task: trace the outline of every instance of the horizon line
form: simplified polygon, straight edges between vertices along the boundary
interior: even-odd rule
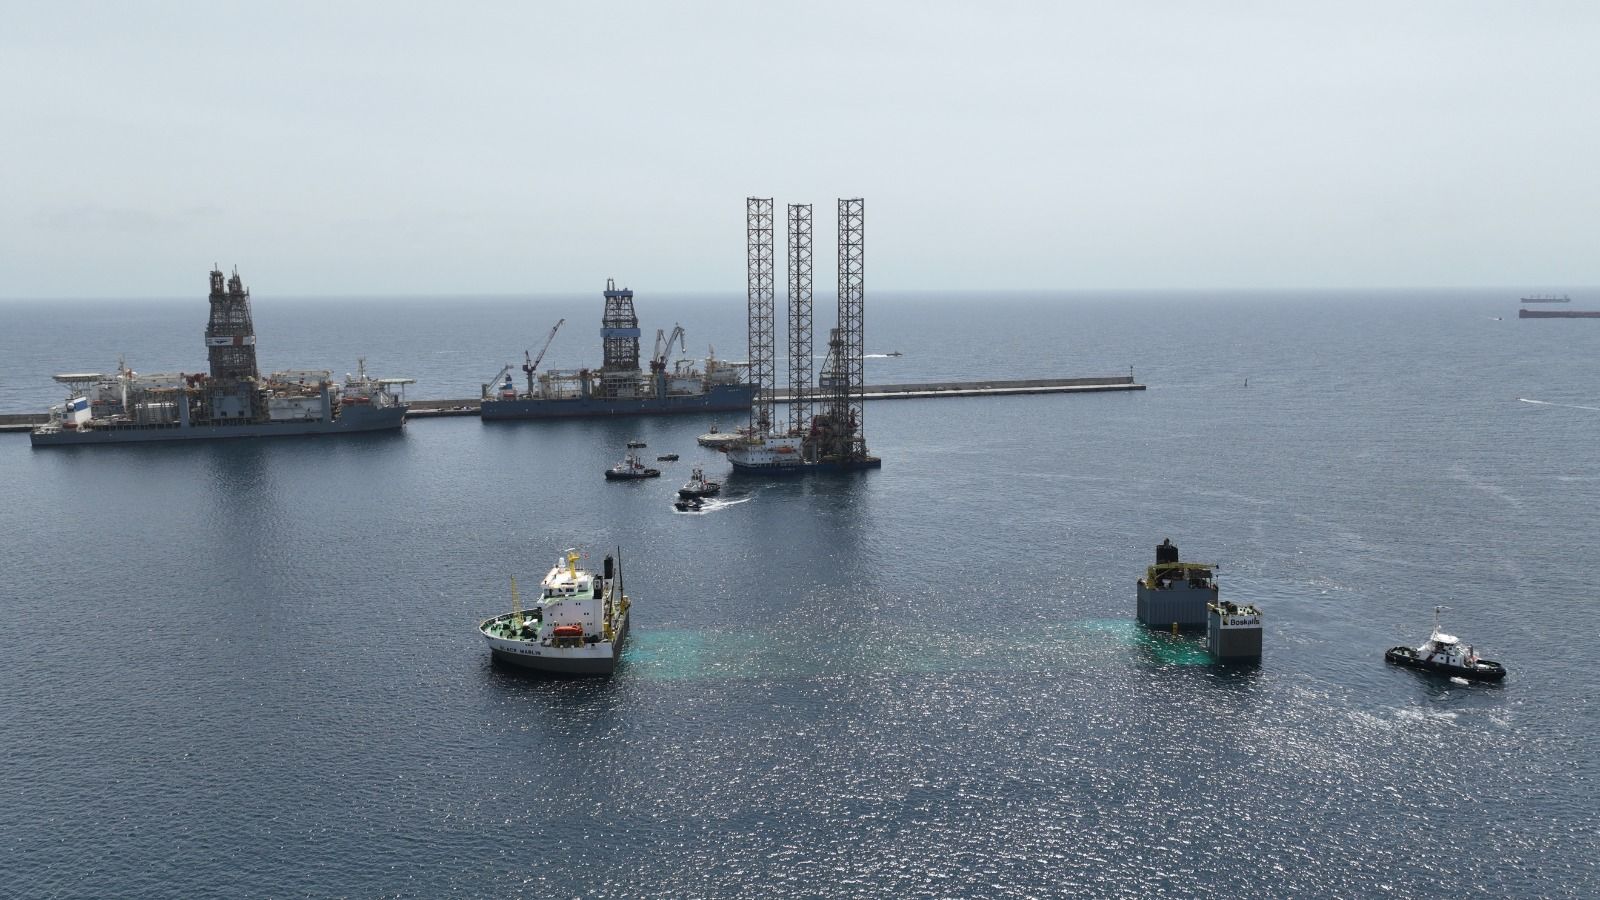
[[[1099,286],[1064,288],[1060,287],[948,288],[869,288],[868,294],[881,293],[896,295],[1035,294],[1063,294],[1111,293],[1134,294],[1165,293],[1332,293],[1436,292],[1455,291],[1499,291],[1518,292],[1587,289],[1600,289],[1600,284],[1552,288],[1548,285],[1459,284],[1455,285],[1270,286],[1118,287]],[[382,300],[484,298],[493,299],[564,297],[575,294],[600,293],[600,288],[545,289],[530,291],[413,292],[375,293],[270,293],[266,299],[305,300]],[[18,295],[0,296],[0,303],[53,301],[82,302],[120,301],[125,302],[186,300],[198,296],[204,299],[204,291],[188,294],[152,295]],[[688,289],[649,289],[643,293],[665,296],[701,295],[712,296],[739,296],[737,289]],[[834,296],[836,291],[819,291],[817,295]]]

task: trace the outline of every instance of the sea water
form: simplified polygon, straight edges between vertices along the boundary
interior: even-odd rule
[[[25,435],[0,435],[0,760],[0,884],[17,896],[1437,896],[1592,896],[1600,892],[1594,812],[1600,728],[1593,699],[1594,517],[1600,495],[1599,322],[1515,319],[1515,293],[869,294],[866,346],[869,382],[1127,374],[1130,365],[1147,392],[870,402],[865,429],[881,471],[773,481],[742,478],[692,439],[711,423],[699,418],[486,423],[470,418],[415,421],[391,435],[31,450]],[[275,300],[258,290],[255,313],[262,365],[415,375],[414,397],[466,397],[566,316],[546,367],[598,363],[598,297]],[[60,397],[48,374],[75,369],[203,370],[203,300],[0,304],[0,412],[36,412]],[[608,681],[555,681],[493,667],[476,624],[510,608],[509,577],[532,585],[567,547],[622,556],[634,628],[618,674]],[[1212,668],[1200,640],[1134,627],[1134,583],[1169,536],[1188,559],[1218,563],[1222,596],[1263,608],[1266,652],[1259,668]],[[1510,668],[1505,684],[1464,686],[1384,665],[1384,649],[1424,638],[1440,603],[1446,626]],[[644,329],[684,323],[691,347],[743,358],[743,298],[639,295]],[[650,482],[608,484],[601,475],[635,437],[683,457]],[[706,513],[678,514],[670,500],[696,463],[726,488]]]

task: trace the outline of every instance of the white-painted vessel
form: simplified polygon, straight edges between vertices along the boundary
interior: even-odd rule
[[[592,573],[579,567],[580,553],[568,549],[541,582],[539,597],[530,609],[524,610],[513,578],[513,611],[484,621],[479,627],[496,661],[528,669],[563,675],[611,675],[628,633],[630,600],[624,592],[619,556],[606,556],[601,573]]]

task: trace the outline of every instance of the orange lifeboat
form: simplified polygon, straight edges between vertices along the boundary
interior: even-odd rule
[[[583,628],[579,625],[562,625],[554,627],[553,632],[554,637],[582,637],[583,633]]]

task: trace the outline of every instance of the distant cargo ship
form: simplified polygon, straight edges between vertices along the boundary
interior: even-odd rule
[[[742,382],[738,365],[706,357],[703,370],[682,359],[669,370],[667,356],[674,344],[683,347],[683,328],[675,327],[670,336],[659,330],[648,374],[640,369],[639,330],[631,289],[618,289],[610,278],[604,293],[606,305],[601,330],[604,358],[600,369],[536,372],[544,351],[521,366],[526,375],[526,389],[519,391],[510,364],[482,387],[481,418],[491,420],[748,411],[754,398],[755,386]]]
[[[263,379],[258,375],[249,294],[236,271],[226,282],[220,269],[211,271],[211,312],[206,337],[211,373],[139,375],[120,363],[116,374],[72,373],[53,376],[56,381],[72,388],[65,403],[51,408],[48,422],[31,431],[32,445],[42,446],[350,433],[397,429],[403,427],[407,407],[400,393],[411,378],[370,378],[363,363],[340,384],[326,370],[277,372]]]
[[[1519,318],[1600,318],[1600,311],[1568,310],[1539,310],[1519,309],[1518,314]]]
[[[1521,303],[1566,303],[1570,302],[1570,297],[1565,295],[1558,296],[1554,295],[1534,295],[1527,297],[1521,298]]]

